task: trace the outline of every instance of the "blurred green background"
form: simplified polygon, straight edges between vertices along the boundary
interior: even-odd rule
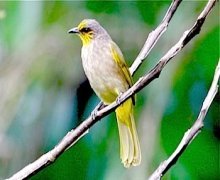
[[[99,101],[89,86],[82,68],[80,55],[81,43],[79,38],[68,34],[67,31],[78,24],[83,18],[95,18],[105,27],[121,49],[129,65],[131,65],[144,43],[148,34],[160,23],[171,1],[108,1],[75,1],[55,1],[0,1],[0,179],[5,179],[55,146],[68,131],[75,127],[87,117]],[[219,56],[219,9],[218,3],[205,22],[200,34],[188,44],[174,60],[167,65],[159,78],[153,82],[138,94],[135,110],[135,116],[142,149],[142,164],[136,168],[125,169],[120,162],[119,155],[119,147],[117,127],[114,112],[93,126],[88,134],[73,147],[68,150],[53,164],[32,177],[33,180],[44,179],[54,179],[96,180],[100,179],[111,180],[116,179],[125,180],[144,180],[155,170],[157,166],[171,154],[177,146],[186,130],[191,126],[197,117],[204,99],[210,86]],[[219,101],[220,97],[218,93],[205,119],[205,125],[201,133],[190,145],[173,168],[165,175],[164,179],[219,179],[219,141],[220,137],[219,114]],[[185,30],[192,26],[205,4],[205,1],[183,1],[171,22],[167,31],[162,37],[134,77],[134,81],[149,71],[153,66],[180,37]]]

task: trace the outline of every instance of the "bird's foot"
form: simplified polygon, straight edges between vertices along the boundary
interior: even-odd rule
[[[117,104],[121,104],[121,95],[124,94],[120,92],[117,98],[116,97],[116,102]]]
[[[91,117],[94,121],[95,117],[96,119],[97,113],[103,106],[104,105],[103,102],[100,102],[91,113]]]

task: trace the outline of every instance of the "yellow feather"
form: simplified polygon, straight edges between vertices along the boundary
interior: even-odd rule
[[[133,116],[133,106],[132,101],[133,100],[129,99],[126,101],[120,106],[116,109],[116,114],[118,125],[119,132],[120,146],[120,154],[121,160],[125,167],[128,168],[132,165],[135,166],[139,165],[141,161],[141,152],[137,133]]]
[[[119,132],[120,146],[120,155],[122,162],[126,168],[129,168],[131,165],[136,166],[140,164],[141,160],[141,152],[137,133],[134,119],[133,114],[133,105],[135,101],[134,96],[126,101],[116,109],[116,114],[118,125]],[[126,64],[122,54],[120,50],[117,45],[113,42],[112,43],[111,51],[113,58],[113,59],[116,63],[124,76],[124,78],[127,82],[130,88],[133,84],[131,75],[129,70]]]
[[[83,45],[84,46],[89,45],[91,42],[92,38],[92,34],[88,33],[83,33],[79,35],[82,41]]]
[[[122,54],[117,45],[113,42],[112,43],[111,52],[114,60],[115,60],[116,63],[123,72],[124,75],[126,80],[130,87],[131,87],[133,83],[132,84],[132,79],[129,71],[124,59]]]
[[[89,45],[91,41],[93,36],[92,32],[88,32],[90,33],[81,33],[79,34],[81,41],[82,39],[83,46]],[[83,21],[78,25],[78,29],[80,30],[84,28],[85,27],[87,27],[87,21],[83,20],[85,21]]]
[[[112,41],[111,47],[111,51],[113,59],[122,71],[122,73],[130,88],[133,84],[133,83],[131,75],[129,70],[126,64],[122,54],[120,50],[117,45],[113,42]],[[133,104],[135,104],[135,96],[132,97]]]

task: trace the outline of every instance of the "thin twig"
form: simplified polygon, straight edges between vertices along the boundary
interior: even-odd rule
[[[88,132],[89,128],[99,120],[114,110],[122,103],[133,95],[138,92],[146,86],[152,81],[157,78],[158,78],[162,70],[169,61],[197,34],[200,32],[200,29],[206,17],[211,10],[214,5],[216,1],[209,1],[208,3],[192,28],[185,32],[177,44],[172,47],[160,60],[158,64],[146,75],[141,78],[127,91],[120,96],[117,101],[105,107],[98,111],[93,117],[91,116],[81,123],[76,129],[72,130],[63,138],[59,144],[50,151],[42,156],[38,159],[32,163],[28,165],[9,178],[11,180],[24,179],[32,176],[45,167],[51,164],[67,149],[73,144],[74,144],[84,135]],[[203,21],[199,20],[203,18]]]
[[[144,45],[134,62],[130,68],[131,69],[129,69],[132,75],[134,74],[143,62],[146,57],[147,57],[149,53],[152,49],[156,43],[165,31],[166,31],[170,21],[171,20],[179,5],[182,1],[183,0],[173,0],[173,1],[170,6],[167,12],[162,21],[156,29],[151,32],[148,36],[147,40],[146,40]]]
[[[167,171],[169,169],[176,163],[179,157],[180,157],[187,147],[191,142],[198,134],[202,128],[203,126],[203,122],[207,112],[217,92],[218,88],[218,82],[220,74],[220,59],[216,68],[214,76],[213,81],[210,88],[208,93],[203,103],[203,105],[200,111],[199,115],[197,119],[191,128],[186,131],[181,141],[176,149],[167,160],[163,161],[159,166],[153,173],[150,177],[149,180],[157,180],[161,178]]]

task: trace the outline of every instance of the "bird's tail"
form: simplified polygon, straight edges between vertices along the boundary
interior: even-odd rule
[[[130,167],[131,165],[136,166],[140,164],[141,160],[141,153],[140,146],[137,133],[134,119],[133,114],[133,108],[132,99],[129,99],[126,101],[116,109],[116,114],[118,125],[119,132],[120,146],[120,157],[122,162],[126,168]]]

